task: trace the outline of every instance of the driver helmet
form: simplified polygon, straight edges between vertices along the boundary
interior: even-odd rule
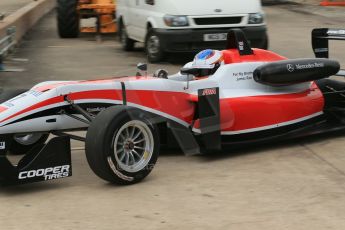
[[[198,53],[195,57],[192,64],[192,68],[200,69],[200,73],[199,76],[208,76],[214,74],[220,66],[224,64],[224,60],[222,51],[217,50],[207,49]]]

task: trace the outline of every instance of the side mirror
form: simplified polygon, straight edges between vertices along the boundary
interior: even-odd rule
[[[181,74],[183,75],[187,75],[187,86],[183,88],[185,89],[185,90],[189,88],[190,75],[192,75],[192,79],[195,75],[196,76],[199,74],[200,70],[196,68],[182,68],[180,71]]]
[[[147,71],[147,64],[143,63],[138,63],[137,65],[137,69],[141,71]]]
[[[169,79],[168,78],[168,72],[166,70],[162,69],[158,69],[154,74],[153,76],[157,78]]]
[[[199,74],[200,70],[196,68],[183,68],[180,70],[181,74],[186,75],[194,75],[194,76]]]
[[[137,66],[137,70],[138,68],[139,72],[137,72],[136,76],[145,76],[146,78],[147,74],[147,68],[148,70],[147,65],[146,63],[138,63]]]

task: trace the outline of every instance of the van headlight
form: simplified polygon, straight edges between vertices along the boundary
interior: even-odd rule
[[[249,15],[248,24],[260,24],[264,22],[264,14],[262,13],[252,13],[250,14]]]
[[[189,19],[185,16],[179,16],[165,15],[164,17],[164,21],[167,26],[172,27],[188,26],[189,25],[188,20]]]

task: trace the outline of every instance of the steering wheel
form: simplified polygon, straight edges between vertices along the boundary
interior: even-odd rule
[[[168,79],[168,72],[166,70],[162,69],[158,69],[154,74],[153,77],[159,78]]]

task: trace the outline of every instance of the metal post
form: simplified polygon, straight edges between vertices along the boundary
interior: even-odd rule
[[[3,58],[1,54],[0,57],[0,71],[4,71]]]
[[[97,14],[96,19],[96,40],[98,43],[102,42],[101,31],[101,15],[99,14]]]
[[[7,28],[7,32],[5,37],[0,39],[0,72],[21,72],[25,70],[23,69],[16,69],[18,68],[13,69],[9,69],[5,68],[4,64],[4,60],[7,54],[12,53],[14,49],[16,44],[15,39],[16,28],[14,26]]]

